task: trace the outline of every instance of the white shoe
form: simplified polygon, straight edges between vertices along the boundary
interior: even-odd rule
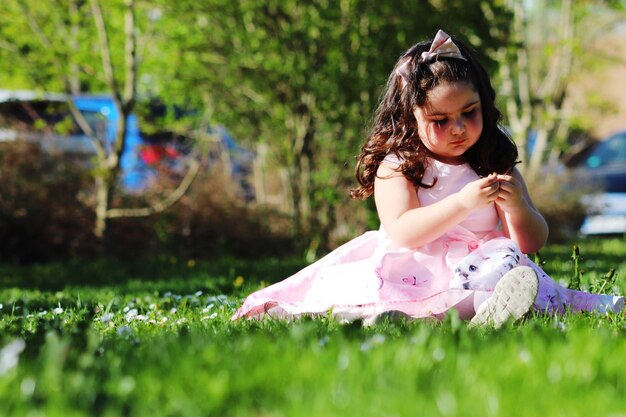
[[[497,329],[509,319],[518,320],[528,312],[533,304],[537,295],[538,289],[538,279],[537,275],[531,267],[523,266],[515,268],[508,272],[499,280],[494,289],[492,296],[479,307],[475,315],[470,322],[469,327],[489,325]]]

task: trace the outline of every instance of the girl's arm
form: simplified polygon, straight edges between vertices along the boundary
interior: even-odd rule
[[[546,221],[534,205],[529,194],[524,180],[520,172],[516,168],[510,175],[498,175],[498,180],[500,183],[500,189],[498,197],[496,200],[496,207],[501,220],[505,235],[517,243],[524,253],[532,253],[537,251],[545,245],[548,235],[548,227]]]
[[[396,170],[397,164],[383,162],[378,170],[374,185],[374,196],[379,217],[382,225],[394,242],[399,246],[415,248],[431,242],[461,222],[472,211],[486,206],[496,199],[498,192],[498,183],[496,175],[491,175],[468,184],[460,191],[447,197],[436,203],[422,207],[419,202],[415,186]]]

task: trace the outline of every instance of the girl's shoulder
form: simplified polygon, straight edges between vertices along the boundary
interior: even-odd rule
[[[401,171],[401,165],[403,164],[404,160],[394,153],[388,153],[381,162],[377,170],[377,176],[381,178],[387,178],[395,176],[402,176]]]
[[[384,158],[382,162],[392,166],[400,167],[404,162],[404,158],[399,157],[399,156],[394,153],[388,153]]]

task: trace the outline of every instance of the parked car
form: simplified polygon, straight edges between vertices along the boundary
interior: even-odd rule
[[[0,142],[9,142],[17,140],[26,140],[40,145],[42,149],[52,152],[77,155],[87,160],[95,153],[95,147],[74,121],[67,105],[68,95],[62,94],[40,93],[29,91],[0,90]],[[131,114],[127,120],[126,149],[120,162],[121,166],[120,182],[126,191],[139,192],[145,189],[153,182],[157,175],[156,164],[166,162],[172,167],[178,167],[183,170],[182,158],[190,150],[188,146],[172,139],[176,136],[167,131],[146,136],[140,129],[136,115]],[[240,184],[243,196],[249,200],[254,198],[254,190],[249,180],[254,157],[251,151],[237,144],[225,128],[219,126],[208,130],[217,137],[215,154],[210,156],[208,163],[213,163],[223,155],[228,155],[232,178]],[[115,139],[117,123],[120,116],[112,98],[107,95],[82,95],[70,97],[92,129],[109,146]]]
[[[36,144],[46,151],[76,156],[83,160],[87,161],[95,154],[96,150],[92,142],[82,131],[73,118],[67,104],[69,96],[65,94],[49,93],[40,93],[29,91],[0,90],[0,141],[7,142],[23,140]],[[111,144],[115,137],[116,123],[119,117],[112,99],[105,96],[72,96],[72,100],[96,134],[107,144]],[[123,186],[129,190],[139,189],[142,184],[140,178],[145,170],[138,162],[136,147],[143,142],[137,127],[136,119],[133,115],[128,122],[128,131],[126,137],[128,151],[123,155],[121,163],[122,172],[121,179]]]
[[[585,235],[616,234],[626,234],[626,131],[621,131],[594,145],[586,152],[581,162],[574,170],[574,175],[578,184],[583,187],[588,187],[593,191],[584,197],[583,202],[588,206],[589,211],[581,227],[580,232]]]

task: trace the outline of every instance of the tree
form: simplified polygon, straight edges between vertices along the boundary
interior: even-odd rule
[[[67,103],[77,123],[92,142],[96,150],[95,166],[92,171],[96,195],[94,233],[99,239],[104,237],[108,220],[115,217],[144,216],[164,210],[178,199],[189,186],[199,169],[199,163],[192,160],[187,174],[177,189],[165,198],[144,208],[128,209],[112,207],[113,198],[117,191],[121,158],[126,150],[127,119],[135,110],[138,96],[137,89],[142,54],[140,34],[147,32],[150,21],[146,12],[138,20],[138,11],[145,11],[145,6],[138,6],[134,0],[113,0],[106,3],[104,12],[99,0],[26,1],[5,0],[0,7],[0,54],[10,65],[4,65],[4,85],[47,91],[64,91],[71,95],[87,92],[106,92],[112,97],[119,114],[115,138],[109,143],[92,129],[70,98]],[[115,53],[121,50],[123,54]]]
[[[160,98],[171,107],[200,109],[210,124],[223,124],[238,136],[267,148],[269,162],[286,172],[295,234],[313,238],[313,246],[326,241],[341,218],[348,224],[354,211],[342,204],[354,184],[352,169],[369,119],[396,58],[414,42],[432,36],[440,27],[474,45],[491,69],[495,69],[487,53],[500,45],[500,39],[491,34],[491,23],[480,8],[482,0],[425,1],[421,2],[348,0],[333,2],[318,0],[240,0],[175,1],[159,0],[140,2],[111,0],[101,14],[99,0],[6,1],[0,7],[0,54],[19,63],[0,77],[0,81],[10,79],[14,85],[39,86],[47,90],[107,91],[117,98],[122,113],[134,111],[137,93]],[[101,202],[96,208],[101,223],[123,211],[109,207],[119,171],[119,155],[99,155],[95,175]],[[118,140],[114,149],[124,151],[123,138]],[[134,211],[125,214],[143,214],[147,211]]]
[[[500,92],[503,98],[510,129],[518,145],[522,169],[530,182],[537,180],[544,165],[553,166],[561,154],[567,147],[567,138],[572,126],[572,120],[583,110],[572,109],[569,100],[572,75],[578,70],[589,71],[581,65],[588,61],[593,49],[589,47],[599,34],[610,29],[610,19],[603,20],[601,11],[623,9],[623,5],[616,1],[541,0],[530,3],[513,0],[506,0],[498,2],[483,2],[483,9],[488,17],[494,21],[494,29],[499,37],[509,40],[494,52],[494,58],[498,63]],[[492,9],[494,3],[504,7],[505,13],[500,15]],[[530,154],[528,140],[534,135],[534,142]],[[593,28],[587,24],[591,21],[595,22]]]
[[[354,184],[352,169],[368,120],[374,109],[382,87],[397,57],[414,42],[432,36],[440,26],[467,39],[482,40],[486,50],[498,42],[488,35],[489,25],[476,1],[452,1],[444,6],[438,2],[375,2],[356,0],[333,2],[309,0],[232,1],[214,0],[201,2],[182,0],[175,2],[161,2],[163,25],[174,29],[168,34],[171,45],[180,45],[173,53],[163,55],[172,65],[162,65],[165,75],[155,87],[158,95],[169,96],[171,101],[196,102],[212,110],[212,120],[226,125],[242,138],[248,138],[265,145],[276,169],[284,167],[288,177],[295,234],[312,237],[314,242],[326,242],[337,221],[337,212],[344,204],[338,204]],[[167,21],[177,21],[177,27]]]

